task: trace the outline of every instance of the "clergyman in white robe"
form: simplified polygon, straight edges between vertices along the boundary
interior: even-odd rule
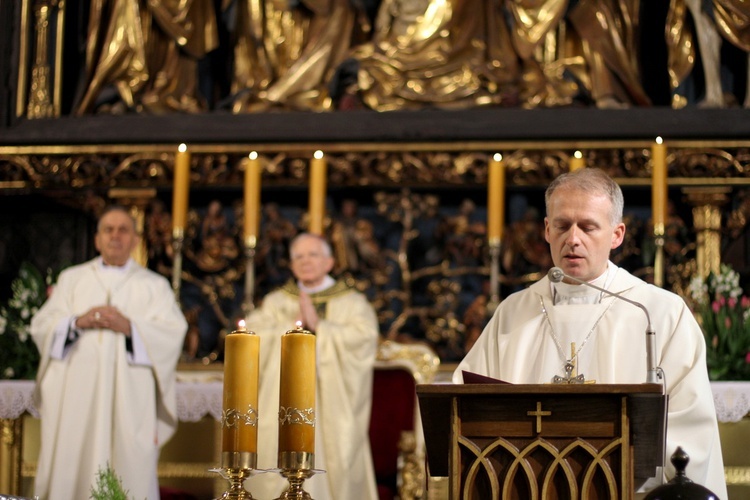
[[[564,366],[573,342],[578,350],[577,372],[589,380],[607,384],[637,384],[646,382],[647,371],[646,342],[647,318],[643,311],[631,304],[582,285],[552,284],[546,276],[525,290],[513,294],[503,300],[474,346],[459,364],[453,375],[454,383],[463,383],[462,370],[518,384],[549,384],[555,376],[566,376]],[[648,309],[656,337],[656,361],[664,371],[668,404],[665,471],[668,480],[676,474],[669,459],[679,445],[691,457],[686,472],[691,480],[708,488],[721,499],[727,498],[717,420],[706,366],[704,337],[693,315],[681,297],[671,292],[648,284],[609,261],[607,271],[591,283],[643,304]],[[663,477],[646,482],[646,488],[661,484]]]
[[[170,438],[176,427],[175,372],[187,327],[186,321],[175,300],[173,291],[165,278],[137,264],[131,259],[122,267],[104,266],[100,256],[90,261],[64,270],[60,275],[52,294],[32,320],[31,333],[41,353],[35,396],[35,403],[41,415],[41,446],[34,493],[43,500],[88,499],[99,472],[109,465],[122,482],[130,499],[159,499],[156,469],[160,447]],[[131,349],[126,348],[126,336],[107,329],[88,331],[66,345],[75,317],[94,307],[106,303],[115,306],[131,321]]]
[[[306,480],[302,487],[316,500],[378,500],[375,475],[368,432],[371,413],[373,373],[379,335],[376,313],[365,296],[328,276],[319,290],[306,290],[318,310],[319,321],[315,332],[317,367],[315,443],[315,469],[326,471]],[[258,468],[272,469],[277,467],[281,335],[295,328],[294,320],[299,314],[299,286],[295,283],[290,283],[264,297],[262,305],[247,317],[247,327],[260,337]],[[278,498],[289,484],[276,472],[257,475],[246,481],[246,487],[255,499]]]

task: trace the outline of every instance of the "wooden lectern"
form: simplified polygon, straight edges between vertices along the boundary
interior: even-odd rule
[[[430,476],[449,476],[450,500],[563,499],[630,499],[643,481],[657,474],[656,468],[663,465],[665,431],[666,399],[659,384],[618,385],[594,384],[545,385],[475,384],[454,385],[417,385]]]

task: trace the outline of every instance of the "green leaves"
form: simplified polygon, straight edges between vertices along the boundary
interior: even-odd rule
[[[129,500],[127,494],[129,493],[124,489],[120,479],[115,473],[108,463],[104,471],[100,468],[97,473],[97,480],[96,485],[92,488],[90,498],[94,500]]]
[[[29,262],[23,262],[19,269],[19,275],[11,284],[12,295],[5,306],[0,306],[0,379],[31,379],[35,377],[39,361],[39,353],[30,334],[29,326],[31,319],[47,298],[47,284],[45,279],[39,271]]]

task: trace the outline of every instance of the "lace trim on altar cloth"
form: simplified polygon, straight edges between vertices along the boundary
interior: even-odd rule
[[[184,375],[178,372],[176,387],[176,404],[178,420],[188,422],[196,422],[208,415],[221,422],[223,399],[223,386],[221,374],[217,376],[204,373],[200,376]],[[26,412],[39,419],[39,414],[33,403],[33,395],[35,382],[31,380],[5,380],[0,382],[0,418],[7,419],[17,419]]]
[[[205,382],[195,381],[190,382],[178,380],[176,393],[177,413],[179,421],[192,422],[196,422],[201,420],[204,416],[209,415],[219,422],[222,417],[223,393],[223,382],[214,380]]]
[[[18,418],[28,411],[35,419],[39,417],[38,413],[34,407],[32,399],[34,390],[35,382],[31,380],[15,380],[11,381],[3,381],[0,385],[0,418],[9,419],[14,419]]]
[[[719,422],[738,422],[746,416],[750,414],[750,382],[712,382],[711,385],[714,400],[715,408]]]

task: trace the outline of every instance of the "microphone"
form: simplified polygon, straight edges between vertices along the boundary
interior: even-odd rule
[[[605,289],[564,273],[562,269],[558,267],[553,267],[548,272],[548,279],[554,283],[558,283],[566,279],[595,289],[610,296],[617,298],[633,305],[639,308],[645,313],[647,321],[646,336],[647,366],[647,383],[659,383],[660,374],[659,373],[660,369],[655,366],[655,332],[652,327],[649,313],[644,305],[623,296],[618,292],[611,292]]]

